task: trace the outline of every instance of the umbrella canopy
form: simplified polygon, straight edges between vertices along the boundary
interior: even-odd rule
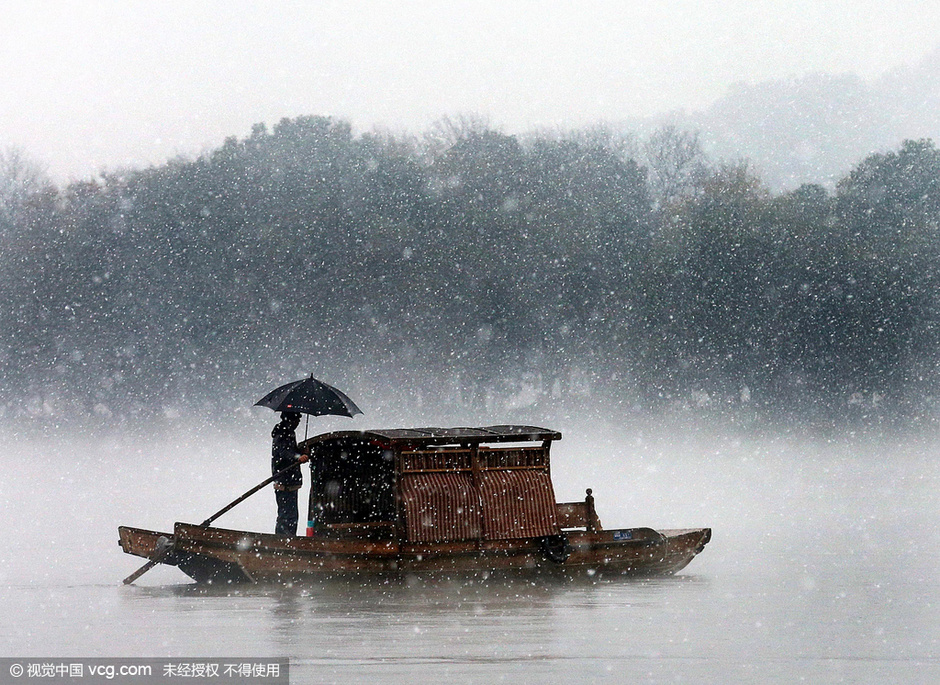
[[[275,411],[303,413],[314,416],[327,415],[352,416],[363,413],[353,401],[341,391],[311,376],[307,378],[289,383],[279,387],[269,393],[254,405],[267,407]]]

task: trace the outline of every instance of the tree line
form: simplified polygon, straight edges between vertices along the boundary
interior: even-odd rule
[[[0,155],[0,414],[5,417],[143,417],[194,411],[228,412],[275,384],[314,372],[376,402],[415,402],[477,413],[510,411],[535,404],[603,401],[616,412],[653,412],[680,407],[737,410],[807,418],[857,414],[932,418],[940,377],[940,305],[937,295],[940,206],[940,153],[930,140],[907,141],[898,149],[864,158],[833,190],[811,184],[783,194],[771,194],[745,163],[709,161],[694,134],[666,126],[644,140],[603,129],[511,137],[475,120],[446,121],[419,137],[353,132],[348,122],[326,117],[301,117],[262,126],[201,156],[56,187],[16,152]]]

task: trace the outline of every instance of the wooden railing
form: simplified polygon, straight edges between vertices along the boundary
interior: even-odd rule
[[[547,468],[549,463],[548,451],[540,446],[535,447],[503,448],[480,448],[480,457],[483,469],[540,469]]]
[[[401,453],[401,469],[402,473],[413,472],[460,471],[470,471],[472,467],[470,449],[457,449],[425,450],[418,450]]]
[[[401,472],[472,471],[472,450],[465,448],[443,448],[445,449],[405,451],[401,453]],[[478,455],[481,469],[507,470],[512,469],[547,469],[549,462],[548,450],[541,446],[498,448],[479,447]]]

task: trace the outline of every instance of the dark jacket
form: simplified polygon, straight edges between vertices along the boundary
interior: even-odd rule
[[[300,487],[303,481],[300,465],[297,459],[301,453],[298,449],[294,430],[279,422],[272,431],[272,475],[296,462],[296,468],[289,470],[275,478],[275,484],[286,488],[295,489]]]

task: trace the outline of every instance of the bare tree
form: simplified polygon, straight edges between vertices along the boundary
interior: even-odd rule
[[[707,160],[701,146],[698,133],[681,130],[677,126],[669,124],[657,129],[649,138],[643,147],[648,168],[648,175],[652,199],[657,207],[661,208],[690,191],[706,174],[708,167]]]
[[[573,142],[588,148],[603,148],[614,154],[622,161],[639,161],[641,157],[638,139],[635,133],[627,130],[623,127],[607,123],[601,123],[576,129],[559,128],[544,128],[534,130],[522,138],[530,148],[535,142],[548,140]]]
[[[432,157],[440,154],[461,140],[490,131],[496,130],[491,124],[487,117],[474,114],[461,114],[454,116],[444,116],[435,121],[423,136],[423,140],[426,154]]]
[[[29,159],[19,150],[15,148],[0,150],[0,234],[7,234],[20,222],[24,211],[30,198],[50,188],[52,184],[41,165]]]

